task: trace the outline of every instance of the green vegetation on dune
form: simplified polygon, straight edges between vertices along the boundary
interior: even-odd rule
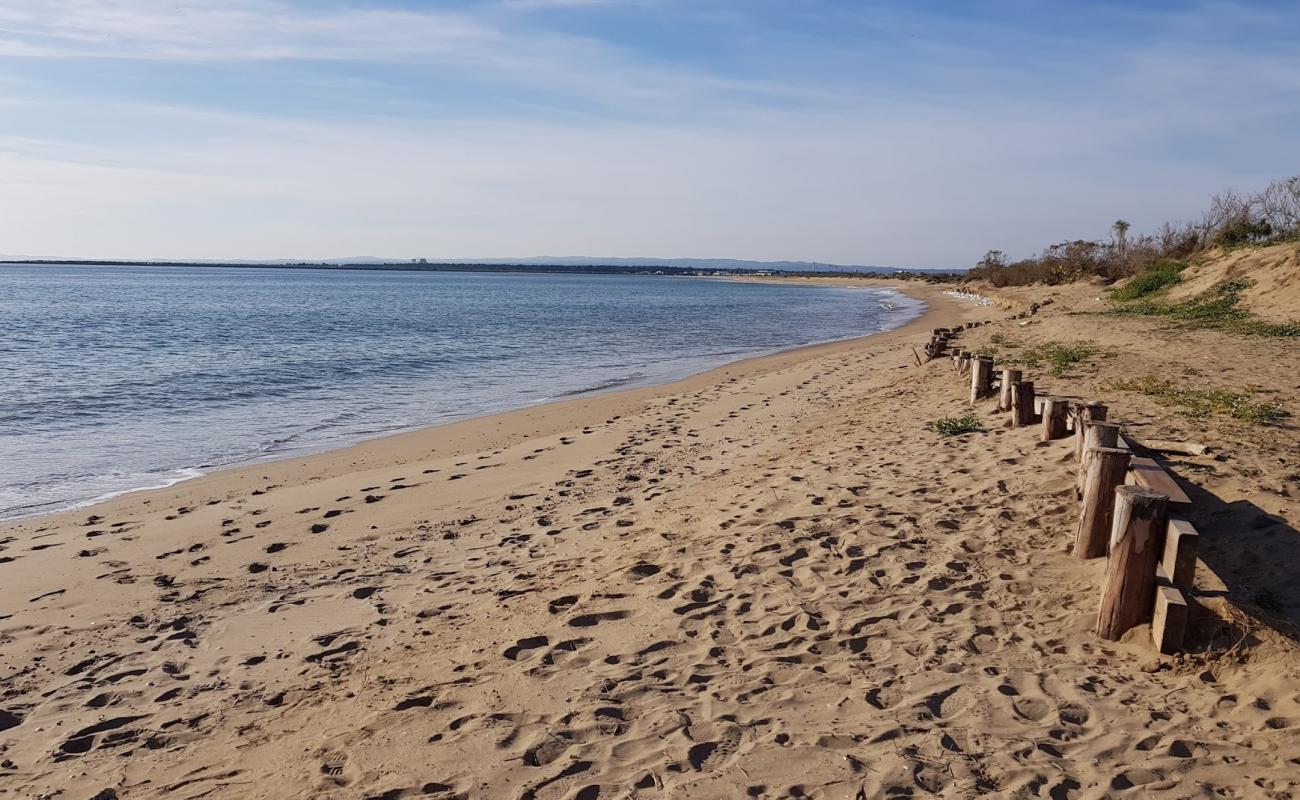
[[[1278,337],[1300,337],[1300,323],[1271,323],[1254,317],[1247,311],[1238,307],[1242,292],[1254,284],[1250,279],[1240,278],[1220,283],[1201,295],[1185,301],[1173,303],[1139,294],[1137,299],[1114,305],[1108,313],[1132,316],[1153,316],[1171,319],[1190,327],[1221,330],[1241,334]],[[1113,299],[1123,299],[1112,295]]]
[[[1288,416],[1286,411],[1280,404],[1270,401],[1257,399],[1254,390],[1216,389],[1196,389],[1179,386],[1172,381],[1151,376],[1115,381],[1110,384],[1111,389],[1130,391],[1152,397],[1161,405],[1179,407],[1186,416],[1201,418],[1216,414],[1226,415],[1236,419],[1257,424],[1266,424]]]
[[[995,355],[1000,363],[1010,366],[1020,366],[1035,369],[1046,365],[1051,375],[1058,377],[1065,375],[1074,365],[1088,363],[1099,358],[1111,358],[1114,354],[1103,350],[1093,342],[1086,341],[1068,342],[1051,341],[1030,345],[1026,345],[999,334],[992,337],[989,344],[978,349],[978,355]]]

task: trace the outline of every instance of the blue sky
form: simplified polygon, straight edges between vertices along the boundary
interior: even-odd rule
[[[850,2],[846,0],[517,0],[421,2],[286,0],[5,0],[0,13],[0,253],[139,258],[431,257],[566,255],[735,257],[924,266],[968,265],[993,246],[1021,255],[1058,239],[1101,235],[1121,215],[1140,229],[1198,214],[1210,191],[1255,188],[1300,169],[1300,2]]]

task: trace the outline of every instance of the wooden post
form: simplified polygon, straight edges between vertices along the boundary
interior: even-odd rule
[[[972,359],[972,353],[969,351],[960,351],[957,363],[957,370],[959,375],[963,375],[969,366]]]
[[[1081,462],[1085,446],[1084,438],[1086,423],[1090,421],[1105,421],[1108,413],[1108,407],[1100,403],[1080,404],[1077,408],[1074,423],[1074,428],[1076,448],[1076,460]]]
[[[1130,452],[1117,448],[1094,448],[1089,452],[1088,468],[1073,552],[1076,557],[1087,559],[1105,556],[1112,530],[1114,506],[1117,488],[1124,485],[1130,457]]]
[[[1011,386],[1011,418],[1013,427],[1020,427],[1032,425],[1035,420],[1034,405],[1034,382],[1021,380],[1014,382]]]
[[[1187,519],[1172,517],[1169,519],[1161,565],[1175,587],[1189,588],[1193,586],[1196,568],[1199,534]]]
[[[992,356],[980,356],[973,362],[970,401],[973,405],[977,400],[990,394],[991,390],[994,362]]]
[[[1062,438],[1066,435],[1066,427],[1068,407],[1068,400],[1058,397],[1046,397],[1044,403],[1041,432],[1041,441],[1047,442]]]
[[[1181,650],[1188,619],[1188,605],[1181,592],[1177,588],[1166,586],[1159,586],[1156,590],[1155,600],[1152,617],[1152,632],[1153,642],[1160,653],[1167,655],[1171,655]]]
[[[1076,484],[1076,496],[1082,497],[1085,480],[1088,470],[1089,451],[1094,448],[1111,448],[1118,447],[1119,443],[1120,426],[1114,423],[1096,422],[1089,421],[1084,423],[1084,448],[1081,458]]]
[[[1016,369],[1004,368],[1001,372],[1001,380],[999,400],[997,411],[1009,411],[1011,408],[1011,392],[1012,384],[1023,379],[1023,375],[1022,370]]]
[[[1156,582],[1156,566],[1163,547],[1168,499],[1163,493],[1128,485],[1117,487],[1114,505],[1112,535],[1097,624],[1097,635],[1109,640],[1118,640],[1131,628],[1147,620],[1153,611]]]

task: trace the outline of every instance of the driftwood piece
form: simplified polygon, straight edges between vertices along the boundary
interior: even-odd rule
[[[1159,452],[1164,452],[1195,456],[1207,455],[1213,451],[1211,447],[1202,443],[1191,441],[1147,440],[1138,442],[1140,446],[1147,450]]]
[[[1106,556],[1113,525],[1113,514],[1117,488],[1124,484],[1130,456],[1129,452],[1115,448],[1094,447],[1090,451],[1073,551],[1076,557],[1086,559]]]
[[[1135,486],[1121,486],[1116,489],[1111,540],[1097,623],[1097,635],[1109,640],[1118,640],[1131,628],[1148,620],[1153,609],[1156,584],[1156,568],[1163,546],[1168,498],[1161,493]]]

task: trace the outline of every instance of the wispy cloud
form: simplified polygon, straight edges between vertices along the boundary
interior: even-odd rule
[[[0,10],[0,55],[23,57],[76,57],[181,60],[367,59],[371,60],[427,58],[484,47],[499,39],[498,32],[467,15],[387,8],[335,8],[322,11],[273,0],[175,0],[163,3],[150,0],[9,0]]]
[[[1259,182],[1295,167],[1278,161],[1299,147],[1300,62],[1292,45],[1300,26],[1279,9],[1228,4],[1072,6],[1064,18],[983,5],[939,12],[918,4],[707,0],[517,0],[414,6],[283,1],[7,0],[0,8],[0,100],[12,113],[0,143],[0,233],[8,250],[125,256],[306,257],[368,252],[437,256],[573,253],[728,256],[939,265],[969,262],[989,246],[1025,251],[1047,241],[1101,231],[1118,215],[1143,225],[1194,212],[1208,190]]]

